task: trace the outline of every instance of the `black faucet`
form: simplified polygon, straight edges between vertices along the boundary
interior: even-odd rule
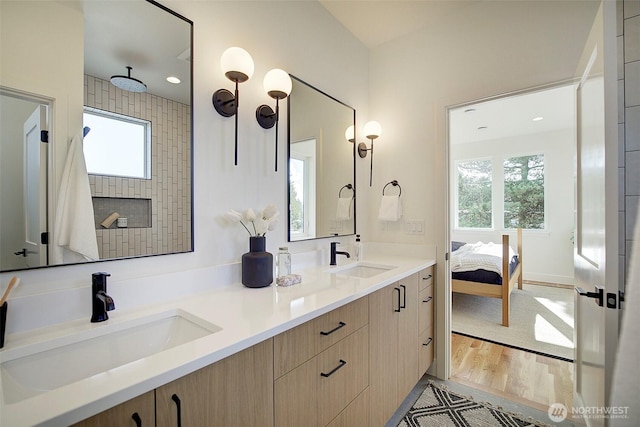
[[[339,242],[331,242],[330,244],[331,248],[330,255],[330,266],[333,266],[337,265],[336,260],[336,255],[344,255],[348,258],[350,258],[350,254],[348,252],[344,251],[336,251],[336,246],[341,243]]]
[[[95,323],[104,321],[108,319],[107,311],[115,310],[115,305],[113,300],[110,296],[106,294],[107,286],[107,277],[111,275],[104,272],[92,273],[92,313],[91,322]]]

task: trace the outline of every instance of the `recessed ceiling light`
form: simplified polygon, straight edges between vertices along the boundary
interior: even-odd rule
[[[476,129],[480,130],[484,130],[488,128],[487,126],[481,126]]]
[[[464,112],[465,113],[472,113],[476,111],[476,109],[474,108],[467,108],[469,109],[465,109]]]
[[[166,78],[167,81],[174,84],[178,84],[182,81],[180,79],[174,76],[170,76]]]
[[[540,116],[536,116],[538,117],[535,117],[531,120],[534,121],[540,121],[544,119],[544,117]]]

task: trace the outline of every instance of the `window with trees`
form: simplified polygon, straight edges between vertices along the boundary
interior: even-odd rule
[[[490,228],[492,225],[492,165],[491,160],[471,160],[457,163],[458,182],[457,180],[458,193],[457,226],[465,228]]]
[[[544,154],[536,154],[502,159],[502,170],[494,170],[494,165],[499,165],[500,161],[494,162],[490,159],[480,159],[460,161],[457,164],[457,193],[456,226],[460,228],[489,228],[493,227],[502,228],[545,229],[545,209]],[[496,180],[492,179],[495,174]]]
[[[504,228],[544,229],[545,222],[544,209],[544,157],[541,153],[537,155],[514,157],[506,159],[503,164],[504,178]]]

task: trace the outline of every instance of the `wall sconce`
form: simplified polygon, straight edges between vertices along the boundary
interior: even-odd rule
[[[235,92],[233,95],[228,89],[219,89],[214,92],[212,99],[213,105],[216,111],[224,117],[230,117],[235,115],[235,163],[236,167],[238,163],[238,113],[239,97],[238,84],[247,81],[253,75],[254,69],[254,63],[252,58],[248,52],[241,48],[237,47],[231,47],[224,52],[221,58],[221,67],[223,72],[227,78],[235,83]]]
[[[265,90],[270,97],[276,100],[275,112],[270,106],[263,104],[257,107],[256,112],[256,118],[261,127],[265,129],[269,129],[276,125],[275,136],[275,170],[277,173],[278,167],[278,132],[279,110],[279,100],[288,97],[292,89],[292,82],[288,73],[280,69],[271,69],[265,76],[263,84]]]
[[[367,151],[371,151],[370,174],[370,188],[372,185],[373,155],[373,141],[378,138],[381,134],[381,125],[376,121],[369,121],[364,125],[363,129],[363,133],[366,138],[370,139],[371,143],[371,147],[367,148],[366,144],[362,142],[358,144],[358,153],[361,158],[365,158],[367,155]]]

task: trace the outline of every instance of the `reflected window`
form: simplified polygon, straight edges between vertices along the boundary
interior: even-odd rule
[[[128,177],[144,179],[151,179],[151,122],[119,114],[92,108],[85,107],[83,117],[83,124],[85,128],[83,147],[88,174]]]
[[[302,238],[315,237],[315,213],[316,187],[315,183],[316,179],[316,166],[315,162],[316,154],[316,139],[311,139],[292,144],[289,162],[290,198],[290,237]]]

